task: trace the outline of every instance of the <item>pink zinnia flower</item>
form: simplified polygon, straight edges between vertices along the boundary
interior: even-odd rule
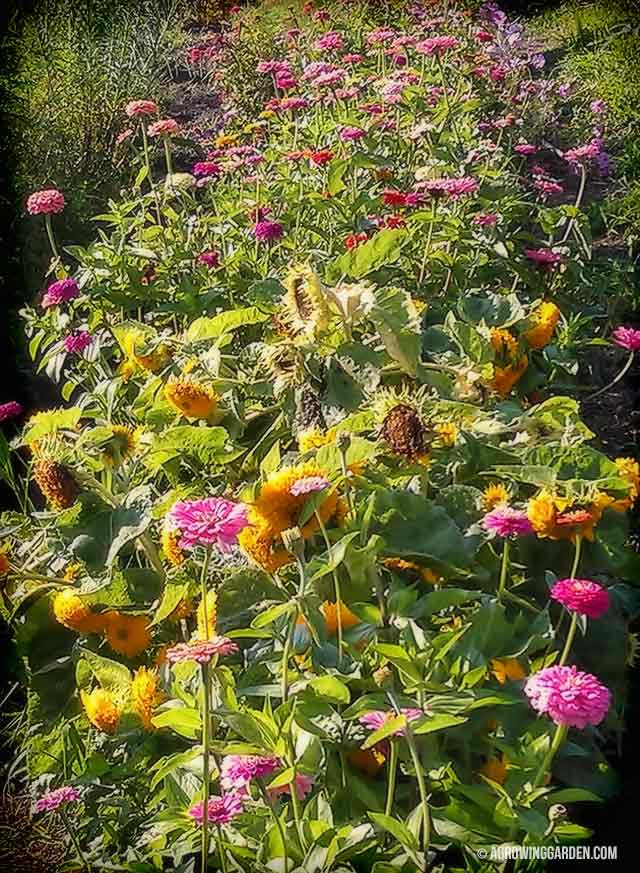
[[[539,249],[524,249],[524,255],[529,259],[541,266],[552,268],[559,264],[562,260],[562,255],[544,247]]]
[[[282,71],[275,74],[274,81],[276,88],[283,90],[291,90],[297,86],[298,82],[294,75],[288,71]]]
[[[116,137],[115,141],[115,145],[118,146],[131,137],[134,133],[133,128],[126,128],[119,133]]]
[[[477,213],[473,219],[473,223],[483,227],[489,226],[493,226],[497,223],[498,219],[498,214],[492,213]]]
[[[36,813],[47,812],[52,812],[56,810],[61,806],[76,801],[80,798],[80,792],[74,787],[68,786],[64,786],[46,793],[36,801],[35,808]]]
[[[279,103],[278,109],[281,111],[294,111],[308,107],[309,103],[307,99],[303,97],[287,97],[282,99]]]
[[[169,520],[182,534],[179,545],[183,549],[190,549],[200,546],[216,545],[224,553],[230,551],[231,547],[237,545],[237,535],[248,523],[246,505],[218,497],[211,497],[198,500],[177,501],[169,511]]]
[[[458,47],[459,41],[456,37],[450,36],[438,36],[436,37],[428,38],[420,42],[416,43],[415,48],[418,53],[427,55],[431,55],[435,54],[440,56],[449,51]]]
[[[312,789],[315,782],[314,777],[303,774],[296,774],[295,779],[295,789],[297,795],[301,801]],[[277,787],[268,789],[268,793],[270,797],[274,798],[284,794],[291,794],[291,784],[284,784]]]
[[[362,62],[364,58],[362,54],[356,53],[350,53],[344,55],[341,59],[343,63],[347,64],[354,65],[358,64]]]
[[[32,193],[27,200],[26,206],[27,210],[31,215],[42,214],[56,214],[62,212],[65,206],[65,199],[62,193],[56,189],[47,189]]]
[[[365,131],[359,128],[350,126],[345,126],[340,132],[338,137],[343,141],[356,141],[362,139],[366,135]]]
[[[166,653],[167,660],[171,663],[179,663],[187,661],[195,661],[199,663],[207,663],[215,656],[226,656],[238,652],[238,646],[231,640],[225,637],[217,636],[210,640],[193,643],[180,643],[168,649]]]
[[[533,183],[535,188],[544,196],[549,196],[553,194],[558,194],[563,193],[564,189],[562,185],[554,181],[541,178],[536,178]]]
[[[344,41],[340,33],[336,31],[329,31],[319,38],[318,38],[314,44],[314,48],[319,51],[327,50],[330,51],[334,51],[342,49],[344,45]]]
[[[216,177],[220,175],[221,171],[220,165],[211,161],[205,161],[201,162],[198,162],[193,165],[193,174],[197,177]]]
[[[56,281],[49,285],[42,299],[41,307],[45,308],[60,305],[77,297],[80,292],[76,281],[72,278],[67,278]]]
[[[153,123],[147,128],[147,132],[150,137],[165,136],[171,136],[179,133],[180,129],[177,120],[168,118],[169,119],[161,119]]]
[[[548,714],[555,724],[583,728],[590,724],[597,725],[604,719],[611,704],[612,696],[610,690],[591,674],[580,671],[574,666],[552,666],[533,674],[526,682],[524,690],[533,708],[540,713]]]
[[[602,99],[596,99],[590,103],[590,109],[592,113],[597,114],[601,114],[605,111],[607,107],[606,102]]]
[[[536,146],[532,144],[526,143],[519,143],[514,147],[514,151],[519,154],[524,155],[532,155],[536,154],[538,150]]]
[[[527,515],[526,511],[516,509],[505,505],[500,505],[485,515],[482,521],[482,525],[489,531],[500,537],[521,536],[526,535],[531,533],[533,529]]]
[[[73,354],[80,354],[91,345],[93,338],[91,334],[87,331],[76,331],[64,337],[63,346],[66,352]]]
[[[609,595],[607,589],[595,582],[587,579],[566,578],[556,582],[551,589],[551,597],[573,612],[595,619],[600,617],[609,609]]]
[[[257,221],[254,227],[254,235],[257,240],[261,242],[268,242],[280,240],[284,234],[283,226],[279,222],[268,220]]]
[[[206,250],[199,254],[197,258],[197,262],[213,269],[218,267],[220,263],[220,256],[218,252],[214,250]]]
[[[270,775],[282,765],[280,759],[274,756],[236,755],[228,755],[223,758],[220,770],[220,785],[225,791],[230,790],[244,789],[253,779],[261,779]]]
[[[310,476],[298,480],[291,486],[290,493],[294,496],[304,495],[321,491],[329,487],[330,481],[324,477],[320,476]]]
[[[386,722],[396,717],[396,713],[392,710],[386,711],[373,711],[363,714],[359,719],[360,723],[374,732],[384,726]],[[402,708],[400,712],[409,721],[413,721],[423,716],[424,712],[421,710],[413,708]],[[393,733],[394,736],[400,736],[406,733],[405,727],[399,727]]]
[[[10,401],[0,405],[0,422],[16,417],[22,413],[23,408],[20,403],[14,401]]]
[[[207,809],[207,822],[219,825],[227,824],[243,812],[243,802],[240,796],[233,793],[209,797]],[[199,825],[203,824],[205,816],[204,801],[198,801],[189,808],[188,812],[189,816],[195,820]]]
[[[624,326],[620,326],[613,331],[612,338],[615,344],[630,351],[640,351],[640,330]]]
[[[125,108],[125,113],[129,118],[156,114],[158,111],[158,106],[153,100],[135,100],[128,103]]]
[[[587,144],[568,150],[563,153],[563,157],[571,164],[578,164],[583,161],[596,158],[602,152],[602,141],[598,138],[594,138]]]

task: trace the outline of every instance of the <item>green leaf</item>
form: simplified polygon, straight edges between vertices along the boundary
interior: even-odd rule
[[[412,725],[411,730],[416,735],[421,735],[441,730],[461,724],[467,721],[467,718],[440,713],[428,717],[425,721],[421,721],[414,726]]]
[[[402,714],[389,718],[387,718],[382,726],[370,734],[362,745],[363,750],[373,747],[379,742],[386,739],[395,733],[398,729],[404,729],[406,725],[406,716]]]
[[[177,769],[191,763],[201,753],[200,749],[196,747],[186,751],[163,757],[152,766],[149,773],[154,773],[149,786],[152,791],[167,775],[172,773]]]
[[[68,409],[58,409],[37,413],[30,421],[20,441],[19,445],[26,445],[40,440],[47,436],[52,435],[62,430],[75,430],[82,415],[82,410],[78,407],[72,407]]]
[[[128,668],[118,662],[100,656],[86,649],[82,649],[82,655],[102,688],[113,693],[118,697],[125,698],[129,696],[132,678]]]
[[[112,527],[113,537],[107,554],[106,561],[107,566],[111,566],[122,549],[126,545],[144,532],[151,522],[150,503],[150,493],[146,486],[139,486],[128,494],[123,504],[112,513]]]
[[[183,425],[170,428],[155,438],[149,451],[145,458],[145,463],[150,470],[155,471],[160,469],[173,459],[179,457],[185,457],[195,461],[204,466],[213,464],[225,455],[228,436],[227,431],[221,427],[203,427],[187,425]]]
[[[286,602],[274,606],[259,614],[251,623],[251,627],[257,629],[265,627],[274,622],[283,615],[290,613],[295,609],[295,604],[290,602]]]
[[[175,707],[158,713],[152,717],[152,723],[154,727],[159,728],[168,727],[176,733],[188,739],[194,739],[198,738],[201,732],[201,719],[200,714],[197,709],[185,707]]]
[[[335,160],[331,162],[327,179],[327,190],[332,196],[338,194],[347,187],[343,179],[345,172],[349,166],[349,161],[345,160]]]
[[[421,599],[416,605],[414,616],[423,618],[453,606],[458,606],[471,601],[480,599],[482,596],[482,592],[451,588],[431,592]]]
[[[331,270],[331,274],[344,275],[356,278],[361,278],[374,271],[397,260],[400,256],[402,246],[408,237],[406,231],[399,229],[391,229],[385,228],[377,233],[365,243],[340,256],[333,264]]]
[[[350,704],[350,693],[348,687],[334,676],[325,675],[312,679],[309,683],[308,687],[312,689],[315,694],[322,699],[337,703]]]
[[[387,831],[404,847],[412,852],[418,852],[419,846],[415,836],[404,824],[391,817],[381,813],[367,812],[369,818],[379,827]]]
[[[165,619],[175,610],[178,605],[187,595],[189,588],[189,583],[181,580],[176,581],[167,581],[164,591],[162,599],[158,607],[150,624],[152,626],[157,625]]]
[[[211,339],[215,339],[228,332],[243,326],[260,323],[269,319],[270,315],[254,306],[222,313],[213,317],[201,317],[192,322],[187,332],[186,340],[192,342]]]

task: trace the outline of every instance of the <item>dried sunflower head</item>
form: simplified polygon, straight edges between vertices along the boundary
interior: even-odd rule
[[[309,265],[298,265],[291,268],[283,283],[286,289],[286,293],[282,299],[282,317],[285,322],[290,325],[295,336],[302,335],[307,339],[317,337],[327,326],[329,319],[329,312],[325,294],[318,276]]]

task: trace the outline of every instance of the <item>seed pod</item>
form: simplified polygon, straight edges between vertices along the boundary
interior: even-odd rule
[[[79,493],[79,488],[70,471],[63,465],[58,462],[41,459],[34,465],[34,478],[43,495],[51,507],[58,510],[66,509],[74,503]]]
[[[427,450],[428,436],[427,428],[416,411],[408,405],[398,404],[387,413],[382,425],[382,436],[394,452],[410,461],[416,461],[425,455]]]
[[[296,402],[296,427],[299,432],[314,428],[326,429],[326,425],[321,406],[320,400],[316,391],[307,384],[302,386],[297,395]]]

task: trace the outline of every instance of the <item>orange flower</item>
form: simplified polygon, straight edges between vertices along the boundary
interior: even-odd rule
[[[492,674],[500,684],[505,684],[507,680],[512,681],[518,681],[524,679],[527,675],[520,663],[517,659],[492,659],[490,663]]]
[[[107,614],[106,621],[106,634],[109,644],[114,651],[127,657],[133,658],[142,653],[148,646],[151,639],[147,617],[143,615],[136,615],[130,616],[114,611]]]
[[[329,635],[334,635],[337,633],[338,619],[338,610],[336,602],[325,601],[320,608],[324,618],[326,630]],[[346,630],[360,623],[360,619],[349,610],[345,603],[340,601],[340,616],[342,629]]]
[[[499,757],[490,757],[481,767],[479,772],[493,781],[501,785],[505,784],[508,765],[507,759],[503,754]]]

